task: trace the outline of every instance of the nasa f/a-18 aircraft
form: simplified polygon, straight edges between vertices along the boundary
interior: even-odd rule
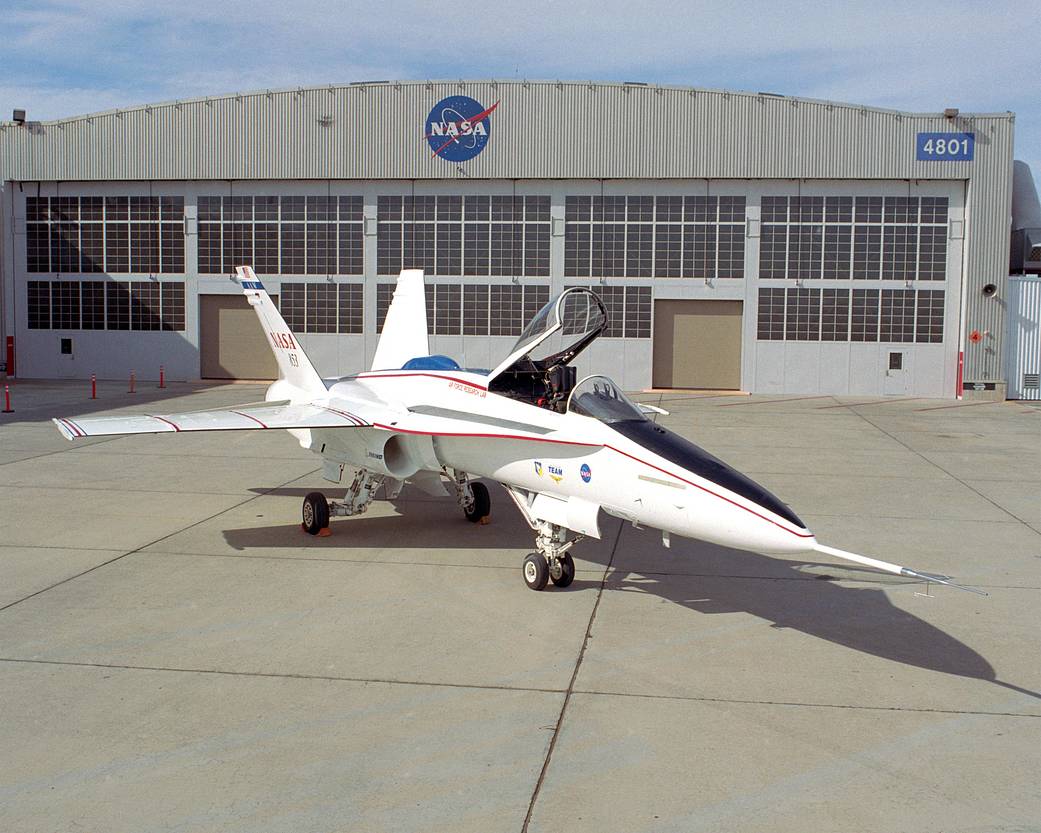
[[[58,418],[53,422],[67,439],[101,435],[201,431],[285,429],[322,460],[324,478],[334,483],[349,482],[344,501],[330,501],[320,492],[309,493],[303,501],[302,526],[310,534],[327,535],[330,516],[353,516],[365,511],[382,485],[393,499],[407,482],[431,494],[445,495],[448,484],[467,520],[480,523],[490,515],[490,494],[478,477],[500,482],[535,534],[536,548],[522,563],[523,580],[534,590],[571,584],[576,572],[570,548],[584,537],[600,538],[603,513],[660,530],[666,547],[671,533],[738,549],[777,555],[824,554],[902,576],[952,585],[947,576],[935,575],[822,545],[788,505],[735,469],[650,418],[666,411],[633,402],[605,375],[592,375],[579,380],[571,361],[606,329],[609,317],[599,297],[589,288],[569,288],[551,300],[526,326],[510,353],[493,370],[465,370],[448,357],[429,355],[423,271],[407,269],[400,274],[370,371],[332,380],[322,380],[251,267],[236,269],[243,293],[257,314],[278,362],[279,378],[267,390],[264,403],[219,410],[177,414]]]

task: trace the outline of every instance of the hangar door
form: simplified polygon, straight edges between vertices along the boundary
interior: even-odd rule
[[[200,376],[205,379],[231,379],[272,380],[277,377],[277,365],[256,313],[243,295],[200,295]],[[273,300],[277,303],[277,296],[272,296]]]
[[[686,388],[739,389],[741,384],[742,301],[694,300],[657,300],[655,304],[653,343],[653,386],[660,388]]]

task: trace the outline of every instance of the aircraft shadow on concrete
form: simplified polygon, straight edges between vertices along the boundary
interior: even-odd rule
[[[914,667],[989,682],[1041,700],[1041,694],[998,679],[992,665],[976,651],[931,624],[892,604],[882,584],[850,586],[829,579],[850,577],[887,580],[879,574],[849,566],[764,556],[673,536],[671,549],[663,550],[656,530],[619,530],[620,520],[607,518],[602,540],[585,539],[572,550],[578,560],[612,567],[604,583],[605,590],[651,594],[702,615],[745,612],[780,628],[787,628],[860,652]],[[331,538],[314,538],[303,532],[295,515],[279,525],[224,530],[226,543],[241,550],[314,546],[315,550],[387,548],[426,550],[478,549],[517,549],[518,586],[524,593],[519,572],[522,554],[533,549],[532,533],[504,493],[495,488],[490,526],[467,523],[451,499],[430,497],[408,490],[392,504],[399,515],[391,516],[370,514],[351,518],[333,518]],[[585,579],[581,573],[566,591],[549,586],[545,592],[594,592],[602,581]],[[619,547],[636,545],[647,554],[643,565],[633,565],[632,553],[612,553],[617,539]],[[259,494],[302,497],[313,489],[256,489]],[[321,489],[329,497],[343,497],[344,489]],[[931,592],[942,595],[961,591],[934,586]],[[807,572],[806,568],[824,568],[827,572]]]

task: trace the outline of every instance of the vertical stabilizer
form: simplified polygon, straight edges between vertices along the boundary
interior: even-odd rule
[[[399,369],[410,359],[429,355],[429,345],[423,270],[409,269],[400,273],[394,295],[383,326],[372,365],[373,370]]]
[[[268,341],[272,348],[279,368],[279,378],[302,391],[325,394],[327,388],[301,347],[251,267],[241,266],[236,268],[237,277],[248,301],[257,313]]]

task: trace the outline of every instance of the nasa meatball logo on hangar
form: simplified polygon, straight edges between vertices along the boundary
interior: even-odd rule
[[[467,96],[455,95],[441,99],[431,110],[425,122],[425,137],[434,155],[450,162],[465,162],[471,160],[483,151],[488,142],[491,128],[490,116],[498,106],[498,101],[486,108],[476,100]]]

